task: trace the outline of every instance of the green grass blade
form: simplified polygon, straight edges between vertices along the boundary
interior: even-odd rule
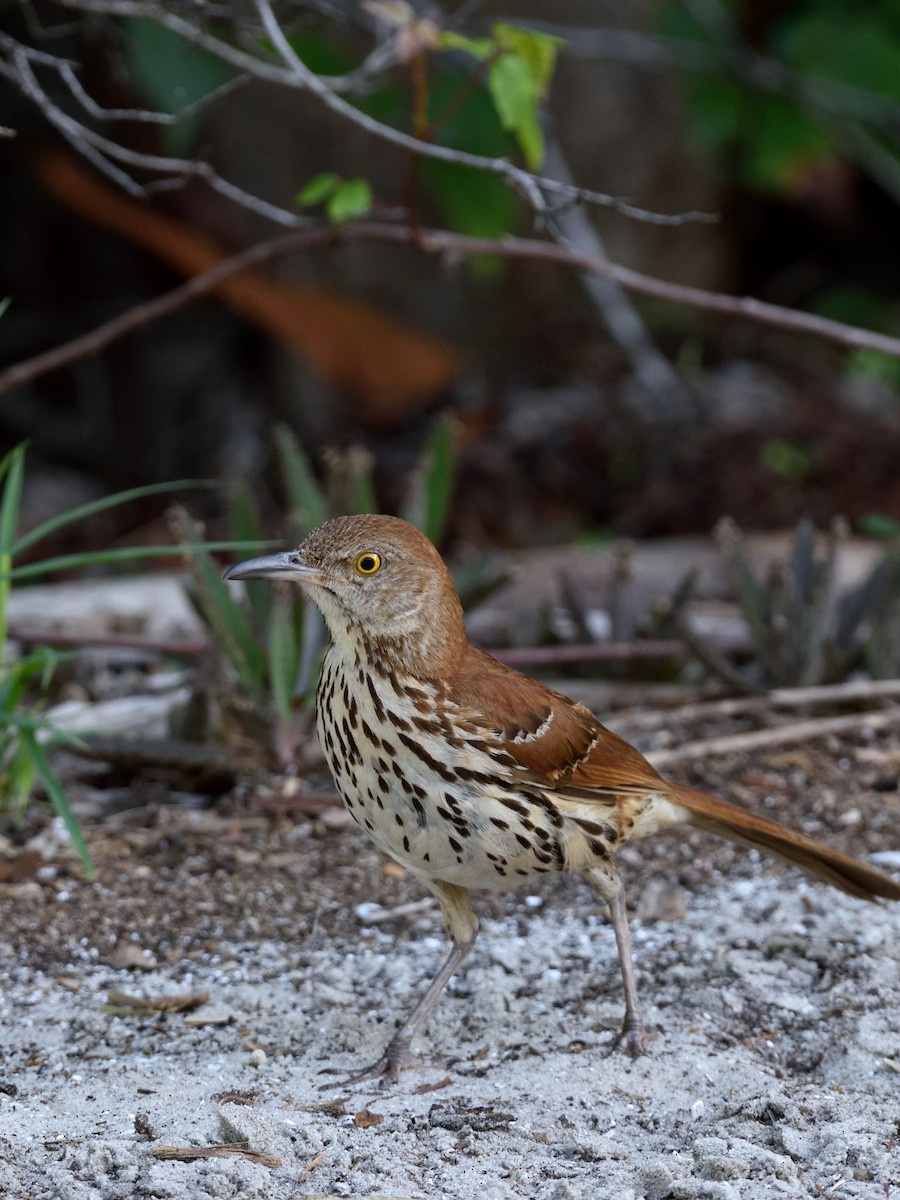
[[[222,580],[220,569],[208,552],[210,544],[197,541],[193,538],[194,525],[184,510],[175,510],[174,522],[177,535],[186,541],[188,548],[188,563],[195,590],[194,599],[207,624],[219,642],[245,687],[252,693],[259,694],[265,681],[265,657],[254,636],[248,620],[239,604],[234,600],[227,584]]]
[[[85,745],[83,738],[78,734],[67,730],[61,729],[50,720],[25,712],[14,712],[3,715],[2,720],[10,726],[34,733],[42,732],[48,735],[47,743],[53,746],[65,744],[80,747]]]
[[[250,542],[262,542],[262,529],[253,499],[246,487],[239,485],[231,490],[229,497],[229,506],[231,521],[231,529],[237,538]],[[246,580],[244,586],[246,595],[252,614],[256,630],[260,633],[268,628],[272,607],[274,590],[269,582],[258,580]]]
[[[328,508],[325,495],[317,481],[308,458],[301,448],[296,436],[287,426],[279,425],[275,430],[275,442],[280,464],[282,478],[289,504],[298,527],[298,532],[303,536],[328,518]]]
[[[12,550],[13,555],[18,555],[46,537],[73,523],[106,510],[143,498],[183,490],[214,487],[216,482],[209,480],[186,479],[142,486],[118,492],[103,498],[80,505],[45,521],[18,540]]]
[[[19,818],[27,807],[31,794],[35,773],[34,763],[20,737],[17,737],[12,752],[8,751],[4,759],[5,773],[4,787],[0,792],[0,812],[8,812]]]
[[[201,549],[208,552],[258,553],[264,549],[277,548],[282,544],[274,539],[262,543],[256,542],[221,541],[204,543],[183,543],[166,546],[126,547],[57,556],[37,563],[11,568],[6,571],[5,578],[11,580],[19,580],[38,577],[56,572],[103,564],[130,563],[150,558],[188,556],[196,553]],[[5,575],[0,570],[0,583]]]
[[[54,772],[43,748],[37,740],[33,732],[22,728],[21,735],[23,744],[46,791],[53,808],[62,821],[84,868],[86,877],[92,881],[96,875],[88,848],[79,825],[73,813],[61,784]]]
[[[376,513],[378,509],[374,481],[374,457],[367,452],[351,456],[349,463],[351,471],[351,478],[352,512],[362,514]]]
[[[9,451],[0,461],[0,483],[4,479],[15,457],[19,454],[26,448],[28,443],[21,443]]]
[[[21,445],[15,448],[4,460],[3,466],[5,475],[0,503],[0,659],[2,657],[6,636],[6,613],[11,584],[12,553],[19,513],[23,478],[23,470],[25,447]]]
[[[298,648],[295,636],[293,606],[287,597],[278,596],[273,606],[269,625],[268,660],[270,688],[274,705],[277,713],[286,726],[291,720],[293,713],[293,699],[297,682],[298,662]]]
[[[443,534],[449,515],[454,485],[455,458],[452,419],[440,418],[426,448],[426,461],[424,482],[425,508],[422,530],[434,542],[439,542]]]

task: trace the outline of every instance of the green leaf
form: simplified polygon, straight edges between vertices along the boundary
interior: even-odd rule
[[[367,180],[361,178],[341,182],[333,191],[326,204],[326,211],[332,223],[339,224],[363,215],[371,210],[373,199],[372,189]]]
[[[453,423],[450,418],[442,417],[438,421],[426,447],[420,469],[414,475],[411,494],[403,514],[407,520],[416,525],[434,542],[440,542],[449,514],[454,482],[454,454]]]
[[[900,363],[897,359],[880,352],[863,348],[852,350],[848,357],[848,368],[851,373],[862,375],[878,380],[892,388],[896,391],[900,391]]]
[[[64,791],[48,760],[43,748],[32,731],[23,728],[20,735],[23,745],[46,791],[54,810],[61,819],[83,865],[87,877],[90,881],[96,876],[89,851],[80,827],[72,811]]]
[[[815,467],[814,456],[807,449],[781,439],[770,439],[761,448],[760,457],[761,463],[772,472],[789,480],[800,481],[808,476]]]
[[[235,541],[220,541],[204,543],[184,543],[168,546],[127,547],[64,555],[19,567],[13,567],[4,573],[0,566],[0,584],[4,579],[17,580],[37,577],[65,570],[77,569],[94,565],[137,562],[147,558],[162,557],[189,556],[201,550],[208,552],[257,552],[269,548],[276,548],[281,544],[276,539],[260,543],[247,543]]]
[[[490,68],[488,76],[488,88],[503,127],[515,136],[521,148],[528,168],[535,171],[540,165],[543,157],[543,138],[539,122],[539,86],[528,62],[517,54],[509,52],[502,55]]]
[[[814,77],[830,79],[900,101],[900,26],[897,21],[897,4],[870,3],[862,6],[828,6],[808,4],[785,8],[785,19],[778,25],[773,49],[789,63]]]
[[[275,442],[281,470],[281,475],[291,509],[291,514],[301,536],[305,536],[311,530],[324,522],[328,516],[328,508],[325,496],[316,479],[309,461],[292,430],[283,424],[275,428]]]
[[[265,659],[242,608],[233,597],[227,584],[222,580],[219,568],[208,552],[209,544],[198,542],[194,536],[192,523],[183,511],[177,511],[175,517],[176,528],[189,547],[188,563],[195,590],[195,601],[211,630],[218,640],[245,688],[256,696],[262,692],[265,676]]]
[[[564,39],[503,23],[496,23],[493,27],[493,37],[496,45],[505,51],[511,52],[525,62],[534,81],[539,99],[545,99],[555,69],[558,53],[565,44]]]
[[[8,454],[0,465],[0,478],[5,478],[3,495],[0,501],[0,555],[11,556],[15,551],[15,532],[18,521],[23,478],[25,446],[20,444]]]
[[[860,529],[868,536],[881,539],[891,539],[900,538],[900,522],[895,519],[884,514],[872,513],[861,517],[858,522]]]
[[[341,182],[340,176],[333,172],[325,172],[317,175],[308,182],[296,196],[295,203],[298,207],[311,207],[323,202],[332,195]]]
[[[495,43],[490,39],[472,39],[459,34],[451,30],[442,30],[439,35],[439,44],[442,48],[450,50],[459,50],[469,54],[475,58],[482,61],[488,58],[495,49]]]
[[[16,528],[19,516],[23,477],[25,447],[21,444],[8,454],[0,465],[0,477],[3,481],[3,491],[0,500],[0,660],[2,660],[6,634],[6,613],[11,584],[12,557]]]
[[[232,530],[239,540],[250,543],[262,541],[262,530],[253,498],[246,487],[241,484],[230,490],[229,503]],[[270,584],[262,580],[247,580],[244,584],[245,592],[253,615],[256,630],[265,630],[269,620],[272,605],[273,589]]]
[[[54,517],[34,528],[16,542],[11,553],[18,555],[44,538],[73,523],[111,508],[151,496],[195,488],[211,488],[216,486],[215,481],[194,479],[186,479],[135,487],[76,507]]]
[[[378,509],[374,483],[374,458],[367,453],[351,459],[351,477],[349,481],[351,492],[351,512],[360,514],[376,513]]]
[[[5,313],[11,302],[11,297],[8,296],[0,300],[0,318]]]
[[[268,665],[270,686],[275,710],[286,725],[291,720],[293,713],[293,701],[298,669],[298,647],[295,635],[293,604],[284,594],[277,596],[271,612],[268,641]]]
[[[154,21],[136,18],[125,18],[119,22],[128,80],[148,107],[172,115],[179,113],[222,85],[231,77],[232,69],[219,58],[189,43],[185,39]],[[187,156],[193,147],[207,117],[201,111],[186,117],[177,123],[161,128],[165,148],[171,153]]]

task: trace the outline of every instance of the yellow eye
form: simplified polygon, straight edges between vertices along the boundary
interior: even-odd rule
[[[374,552],[366,552],[358,557],[355,564],[358,572],[364,575],[371,575],[375,573],[380,569],[382,561],[380,555]]]

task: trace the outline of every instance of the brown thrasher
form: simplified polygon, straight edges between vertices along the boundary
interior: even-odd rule
[[[636,1055],[643,1049],[644,1029],[639,1012],[624,896],[614,857],[620,844],[686,822],[788,861],[856,897],[900,899],[900,885],[882,872],[765,818],[689,788],[664,780],[634,748],[602,726],[587,708],[501,664],[468,642],[460,603],[448,571],[432,543],[413,526],[396,518],[372,515],[336,518],[314,530],[297,550],[250,560],[228,569],[226,579],[283,579],[302,584],[324,615],[333,641],[324,660],[317,696],[317,732],[338,789],[351,815],[378,847],[417,876],[438,899],[453,948],[416,1009],[395,1035],[381,1059],[357,1077],[396,1074],[411,1062],[410,1043],[473,944],[479,922],[469,902],[469,889],[509,890],[549,873],[581,873],[610,907],[625,993],[625,1019],[616,1043]]]

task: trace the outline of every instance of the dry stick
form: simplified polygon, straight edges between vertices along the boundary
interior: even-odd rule
[[[48,646],[67,649],[82,649],[123,648],[149,654],[159,654],[190,658],[199,656],[210,646],[206,639],[176,639],[154,638],[135,635],[108,633],[70,633],[54,630],[27,630],[10,624],[7,633],[9,640],[29,646]]]
[[[748,297],[736,297],[663,281],[611,262],[536,239],[509,237],[498,239],[468,237],[438,230],[413,231],[406,227],[362,222],[338,228],[329,226],[297,230],[251,246],[158,298],[133,308],[87,334],[0,372],[0,394],[102,349],[120,337],[182,307],[193,298],[208,293],[236,273],[295,251],[329,243],[380,242],[414,246],[426,254],[458,256],[490,256],[553,262],[614,280],[627,290],[708,311],[722,313],[821,337],[844,346],[874,350],[900,359],[900,339],[808,313],[795,311]]]
[[[762,695],[676,705],[663,711],[650,711],[618,712],[610,722],[616,729],[649,730],[677,723],[691,723],[720,718],[746,715],[775,708],[788,708],[847,703],[900,696],[900,680],[874,680],[800,688],[775,689]]]
[[[648,658],[652,659],[684,656],[687,648],[683,642],[646,639],[629,642],[614,642],[525,647],[496,648],[489,651],[491,656],[508,665],[519,667],[545,664],[550,665],[596,661],[623,661]]]
[[[722,737],[698,740],[673,749],[650,752],[646,757],[655,768],[668,767],[672,764],[720,755],[770,749],[778,745],[809,741],[829,735],[857,732],[864,729],[875,730],[888,728],[900,724],[900,707],[896,706],[889,709],[870,713],[857,713],[834,717],[802,721],[782,726]]]

